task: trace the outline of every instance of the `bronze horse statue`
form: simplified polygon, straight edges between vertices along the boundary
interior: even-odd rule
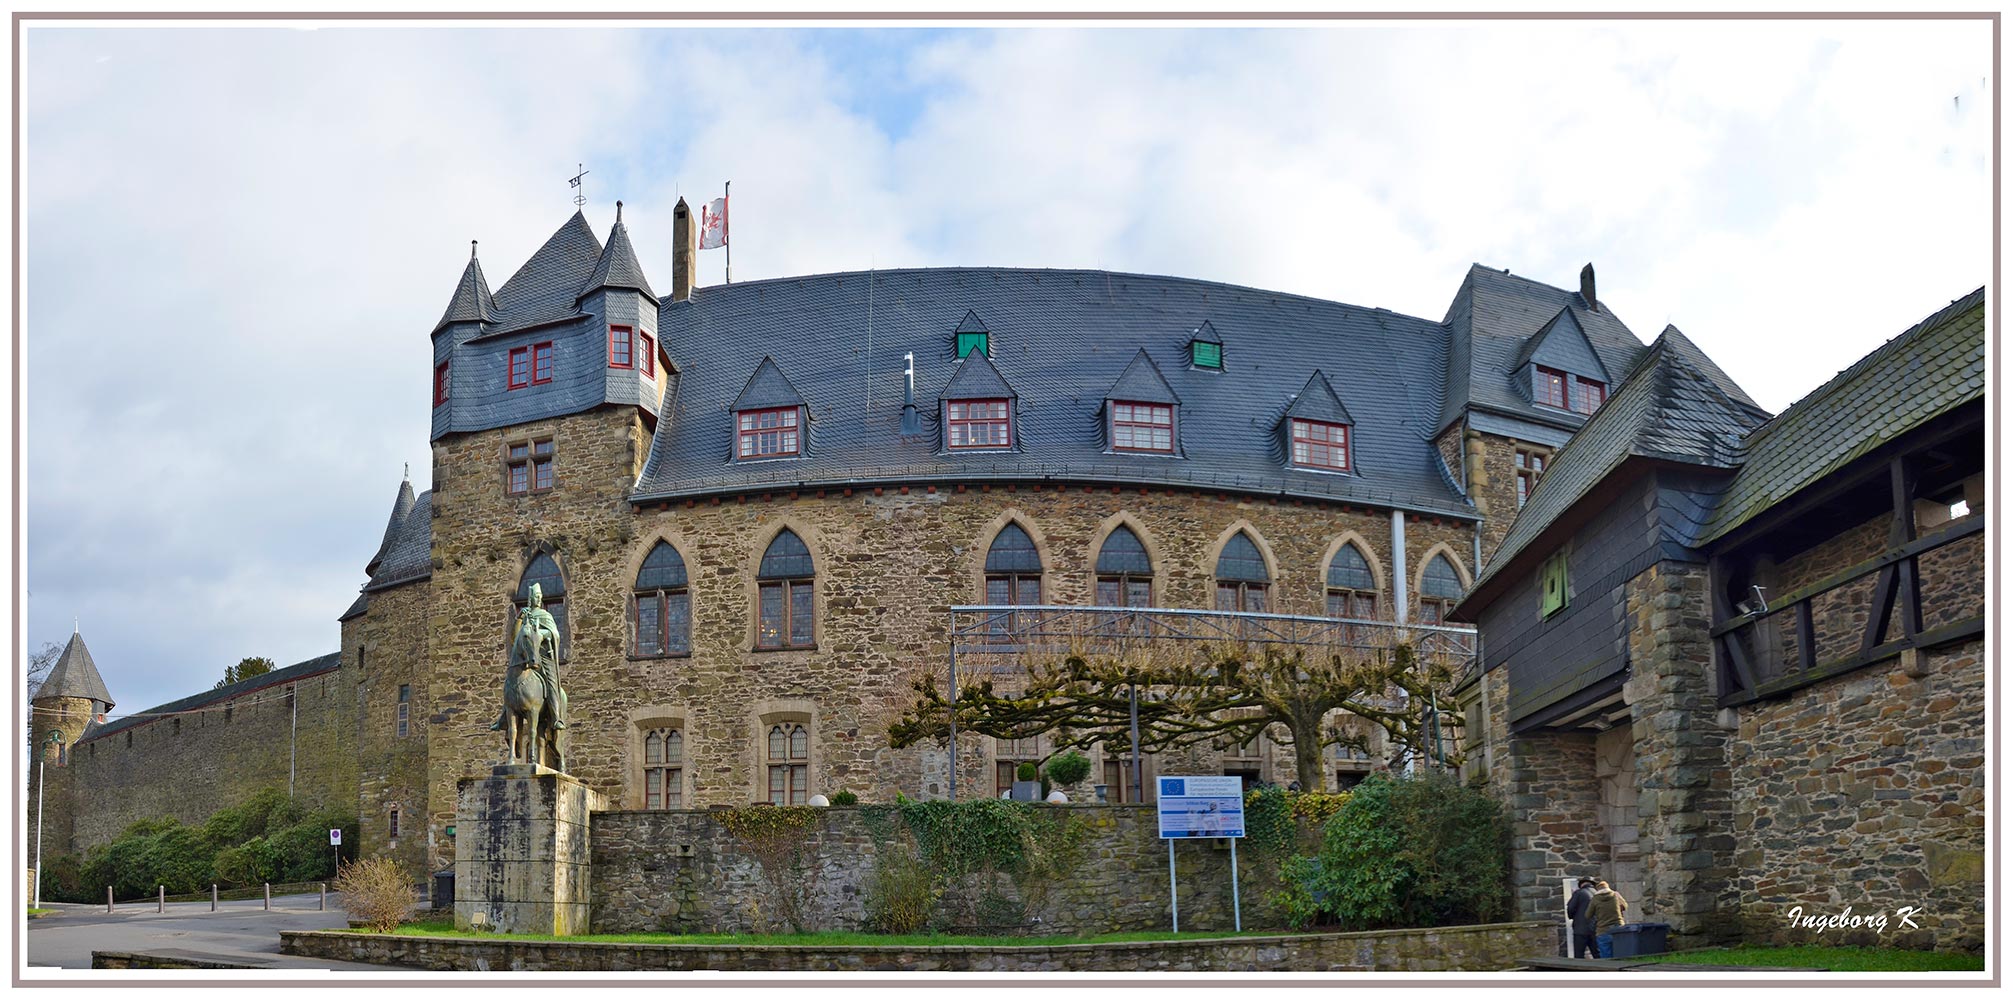
[[[526,608],[522,612],[511,644],[504,686],[502,715],[492,729],[502,731],[512,764],[531,763],[565,771],[564,744],[566,694],[558,682],[558,631],[552,615],[543,608],[541,589],[533,583]]]

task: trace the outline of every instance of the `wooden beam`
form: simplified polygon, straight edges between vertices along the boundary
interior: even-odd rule
[[[1916,538],[1914,505],[1917,483],[1916,466],[1907,456],[1898,456],[1890,462],[1890,478],[1893,502],[1893,511],[1889,537],[1890,545],[1902,546]],[[1921,610],[1918,563],[1914,556],[1907,556],[1898,563],[1898,574],[1900,617],[1904,635],[1913,636],[1921,631]]]
[[[1912,648],[1927,649],[1983,635],[1985,631],[1985,617],[1978,616],[1923,632],[1913,637],[1905,637],[1802,671],[1775,679],[1750,692],[1737,692],[1721,697],[1721,707],[1733,707],[1777,695],[1864,667]]]
[[[1752,691],[1756,686],[1756,677],[1737,635],[1716,634],[1722,654],[1726,657],[1743,691]],[[1708,583],[1714,617],[1724,621],[1733,614],[1726,591],[1730,570],[1725,560],[1716,558],[1709,562]]]
[[[1891,564],[1881,569],[1861,645],[1861,651],[1871,650],[1886,642],[1888,621],[1894,606],[1899,574],[1895,565]]]
[[[1811,601],[1807,599],[1795,605],[1797,617],[1797,634],[1799,649],[1799,670],[1806,672],[1815,668],[1815,651],[1814,628]]]
[[[1843,585],[1903,558],[1923,553],[1985,530],[1985,520],[1981,515],[1953,522],[1896,548],[1891,548],[1874,557],[1832,574],[1794,591],[1775,596],[1772,602],[1777,608],[1785,608]],[[1731,611],[1713,627],[1713,634],[1718,635],[1747,623],[1745,617],[1730,615]],[[1720,616],[1716,607],[1716,618]]]

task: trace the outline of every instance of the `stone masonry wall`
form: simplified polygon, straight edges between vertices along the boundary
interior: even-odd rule
[[[598,812],[591,819],[593,932],[749,933],[781,930],[773,891],[758,862],[716,816],[704,811]],[[1030,913],[1029,933],[1070,935],[1168,928],[1167,842],[1158,839],[1156,814],[1149,805],[1041,807],[1045,814],[1089,825],[1078,868],[1053,883]],[[807,833],[805,922],[810,930],[867,930],[865,896],[882,852],[907,839],[877,831],[875,812],[887,831],[901,824],[898,814],[864,807],[833,807],[821,813],[821,825]],[[1213,842],[1177,843],[1175,855],[1182,930],[1228,930],[1233,927],[1229,851]],[[1244,927],[1254,929],[1285,926],[1269,897],[1277,889],[1275,867],[1244,852],[1239,860]],[[1002,877],[999,887],[1011,897],[1027,902],[1018,888]],[[962,910],[955,897],[944,904],[953,914]]]
[[[429,674],[428,635],[432,617],[431,582],[421,581],[372,594],[368,614],[345,624],[345,658],[362,663],[355,724],[360,732],[358,797],[360,856],[394,856],[416,880],[441,869],[434,864],[441,852],[452,851],[444,842],[445,825],[453,822],[451,806],[444,823],[430,822],[428,792],[430,717],[435,701]],[[396,728],[400,686],[408,688],[407,729],[402,737]],[[391,837],[392,811],[399,813],[398,838]]]
[[[46,843],[47,851],[80,850],[110,841],[134,821],[170,816],[186,824],[200,824],[217,810],[240,803],[261,789],[288,789],[291,745],[296,795],[310,803],[348,808],[354,804],[357,784],[354,671],[346,666],[294,682],[298,717],[290,708],[283,683],[256,689],[226,701],[172,717],[156,719],[72,746],[69,767],[49,770],[49,793],[74,795],[79,803],[69,844]]]
[[[1523,959],[1540,954],[1551,931],[1546,924],[1527,922],[1426,929],[1156,942],[1127,942],[1054,946],[791,946],[633,944],[519,941],[477,938],[441,938],[314,931],[282,931],[284,954],[447,971],[829,971],[868,972],[953,971],[994,972],[1043,971],[1136,972],[1252,971],[1263,972],[1352,971],[1477,971],[1517,969]]]
[[[1741,710],[1733,776],[1740,909],[1748,940],[1789,944],[1872,944],[1976,950],[1984,941],[1985,657],[1981,639],[1839,676]],[[1806,915],[1884,914],[1888,928],[1815,931],[1791,926],[1789,912],[1796,906]],[[1914,907],[1908,928],[1897,914],[1903,907]]]
[[[1733,884],[1735,846],[1728,765],[1728,734],[1719,723],[1710,649],[1707,576],[1704,566],[1663,560],[1629,581],[1626,588],[1631,670],[1623,695],[1631,707],[1639,796],[1638,834],[1645,885],[1642,900],[1632,900],[1631,919],[1662,921],[1672,926],[1673,948],[1728,939],[1737,933]]]
[[[1509,811],[1512,823],[1511,877],[1517,915],[1521,918],[1561,920],[1566,895],[1562,888],[1564,878],[1598,877],[1610,861],[1606,838],[1598,834],[1600,790],[1593,732],[1526,734],[1509,740]],[[1557,938],[1545,954],[1561,954],[1565,941],[1562,924],[1556,924]]]

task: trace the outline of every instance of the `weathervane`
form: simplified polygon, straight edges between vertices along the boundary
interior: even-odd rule
[[[582,180],[589,172],[584,169],[584,164],[577,164],[578,173],[573,177],[569,179],[569,186],[575,190],[575,194],[572,200],[577,208],[583,207],[586,201],[582,184]]]

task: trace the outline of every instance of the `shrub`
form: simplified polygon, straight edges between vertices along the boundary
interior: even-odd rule
[[[219,881],[227,885],[236,886],[258,885],[279,880],[280,862],[271,844],[263,837],[256,837],[246,843],[220,851],[216,856],[214,868]]]
[[[340,895],[340,905],[351,918],[380,933],[389,933],[409,916],[413,902],[412,879],[398,862],[385,856],[341,866],[330,887]]]
[[[1015,778],[1019,781],[1036,781],[1039,776],[1038,766],[1031,762],[1024,762],[1018,766]]]
[[[1348,792],[1329,793],[1318,791],[1294,793],[1292,801],[1292,812],[1295,817],[1308,820],[1318,825],[1323,824],[1345,805],[1350,797]]]
[[[857,804],[859,800],[857,794],[849,790],[842,789],[830,797],[831,804],[835,806],[852,806]]]
[[[865,903],[869,923],[877,931],[890,934],[911,934],[922,930],[931,916],[941,892],[933,873],[921,863],[907,837],[898,842],[885,842],[877,856]]]
[[[1047,776],[1055,784],[1066,788],[1084,780],[1090,774],[1091,766],[1090,760],[1074,750],[1066,750],[1048,763]]]
[[[1495,800],[1439,774],[1395,781],[1376,773],[1356,787],[1325,826],[1318,866],[1300,858],[1288,863],[1288,890],[1280,897],[1288,912],[1313,920],[1313,912],[1330,913],[1351,929],[1442,926],[1493,921],[1509,913],[1508,866],[1509,825]]]

